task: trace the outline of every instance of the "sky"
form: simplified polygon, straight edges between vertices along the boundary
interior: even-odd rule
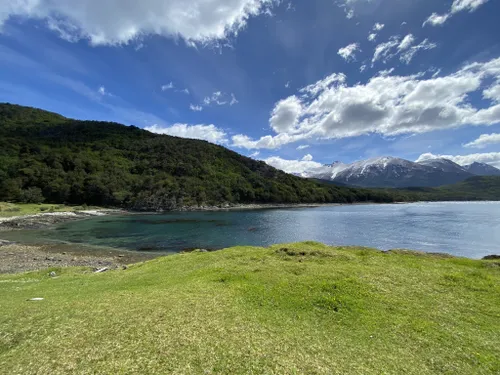
[[[112,121],[141,127],[152,132],[208,140],[292,173],[297,173],[336,161],[348,162],[381,156],[393,156],[413,160],[444,156],[463,165],[478,161],[500,167],[500,2],[493,0],[104,0],[0,0],[0,101],[43,108],[72,118]]]

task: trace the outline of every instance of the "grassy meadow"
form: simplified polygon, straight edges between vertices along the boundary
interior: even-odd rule
[[[17,275],[0,275],[0,374],[378,374],[500,374],[500,261],[484,261],[399,251],[385,253],[366,248],[335,248],[316,243],[278,245],[269,248],[237,247],[211,253],[199,252],[169,256],[131,266],[127,269],[97,274],[78,268],[53,269]],[[54,270],[58,276],[54,279],[47,275]],[[40,296],[44,301],[27,301]]]

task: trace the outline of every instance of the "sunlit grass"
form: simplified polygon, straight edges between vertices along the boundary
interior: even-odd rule
[[[27,215],[31,215],[43,213],[54,212],[69,212],[82,210],[89,209],[96,209],[83,206],[71,206],[55,204],[42,204],[20,203],[14,203],[0,202],[0,217],[7,217]]]
[[[500,342],[500,265],[495,261],[483,261],[400,252],[388,253],[358,248],[334,248],[310,242],[265,248],[237,247],[212,253],[196,253],[174,255],[132,266],[128,269],[95,275],[82,269],[56,269],[57,278],[47,277],[48,271],[0,277],[0,373],[25,374],[88,374],[406,374],[499,374],[498,350]],[[32,297],[44,297],[42,302],[28,302]]]

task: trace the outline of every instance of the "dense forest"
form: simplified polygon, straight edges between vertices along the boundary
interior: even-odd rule
[[[487,196],[477,192],[482,191],[482,187],[475,186],[474,195],[465,186],[460,190],[430,189],[395,190],[385,189],[371,190],[332,185],[292,176],[258,161],[240,155],[223,147],[203,141],[154,134],[136,127],[106,122],[72,120],[43,110],[9,104],[0,104],[0,201],[39,202],[117,206],[140,210],[167,210],[181,207],[241,203],[321,203],[383,202],[442,199],[500,199],[500,179],[488,180]],[[475,184],[482,185],[480,178]]]

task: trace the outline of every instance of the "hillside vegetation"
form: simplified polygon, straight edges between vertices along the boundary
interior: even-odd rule
[[[465,199],[500,199],[500,178],[473,179],[474,183],[464,183],[455,188],[390,190],[354,188],[323,183],[289,175],[270,166],[208,142],[154,134],[136,127],[104,122],[71,120],[57,114],[37,109],[8,104],[0,104],[0,201],[79,205],[116,206],[139,210],[168,210],[182,207],[242,203],[338,203]]]
[[[435,188],[415,188],[401,189],[399,193],[403,194],[406,192],[417,200],[434,200],[439,201],[454,200],[458,201],[463,200],[500,200],[500,176],[475,176],[469,178],[466,180],[455,184],[442,186]]]
[[[169,209],[187,206],[227,203],[293,203],[370,201],[389,202],[395,200],[394,196],[386,192],[328,186],[284,173],[264,163],[240,155],[223,147],[201,141],[154,134],[136,127],[104,122],[71,120],[50,112],[8,104],[0,104],[0,200],[33,203],[44,201],[52,203],[84,204],[106,206],[122,206],[139,209]]]
[[[384,252],[362,248],[336,248],[308,242],[300,244],[278,245],[268,248],[238,247],[211,253],[198,252],[170,256],[131,266],[125,270],[94,274],[83,269],[65,268],[13,275],[0,275],[0,302],[0,372],[6,374],[262,374],[396,374],[417,375],[440,374],[500,374],[498,355],[500,344],[500,271],[498,260],[484,261],[400,251]],[[58,277],[49,278],[49,271],[55,271]],[[27,301],[36,296],[44,301]]]

